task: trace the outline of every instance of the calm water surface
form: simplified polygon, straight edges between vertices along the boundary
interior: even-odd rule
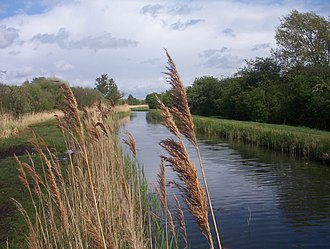
[[[289,248],[330,248],[330,167],[292,158],[281,154],[265,150],[258,150],[247,145],[200,137],[199,143],[209,187],[220,231],[223,247],[228,249]],[[165,153],[158,144],[160,140],[172,136],[164,127],[158,124],[151,124],[146,121],[146,112],[133,112],[129,122],[123,126],[123,131],[128,130],[134,135],[136,140],[139,160],[144,166],[145,175],[152,189],[156,184],[160,161],[159,156]],[[185,212],[190,248],[207,248],[207,242],[201,235],[193,219],[188,212]],[[181,195],[176,188],[168,186],[169,202],[173,204],[172,194]],[[166,174],[167,180],[177,179],[175,175],[170,168],[166,168]],[[192,157],[196,162],[196,156],[193,152]]]

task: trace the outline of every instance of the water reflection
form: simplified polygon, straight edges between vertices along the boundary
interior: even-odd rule
[[[252,147],[236,143],[229,143],[219,140],[200,137],[199,142],[209,186],[217,219],[219,221],[222,240],[225,248],[330,248],[330,170],[327,166],[295,159],[285,155],[269,151],[256,149]],[[147,124],[144,112],[133,113],[124,129],[128,129],[136,138],[138,153],[138,160],[144,165],[146,177],[152,187],[157,179],[156,175],[159,167],[159,155],[164,153],[158,145],[160,140],[170,136],[169,132],[163,127],[157,124]],[[200,234],[191,216],[186,211],[186,220],[188,227],[188,236],[191,248],[207,248],[207,243]],[[177,179],[171,170],[166,170],[166,179]],[[168,194],[178,193],[177,189],[168,186]],[[198,160],[193,152],[192,156],[193,160]],[[188,150],[192,148],[188,145]]]

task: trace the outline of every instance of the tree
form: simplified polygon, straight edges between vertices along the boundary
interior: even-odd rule
[[[151,93],[147,95],[146,96],[145,101],[147,105],[148,103],[149,108],[152,109],[157,109],[158,107],[157,97],[157,93],[156,92],[152,92],[154,93]]]
[[[112,78],[109,79],[107,74],[102,74],[101,77],[99,77],[96,79],[95,88],[96,89],[102,93],[105,98],[109,100],[112,104],[116,104],[124,95],[124,93],[120,91],[119,90],[115,82]]]
[[[309,65],[329,65],[330,61],[330,22],[323,17],[319,16],[312,12],[300,13],[296,10],[294,10],[287,16],[282,19],[279,27],[277,28],[275,38],[279,47],[274,53],[276,57],[280,60],[286,69],[290,69],[296,67],[301,67]]]
[[[222,87],[221,86],[221,81],[214,77],[210,76],[203,76],[205,77],[196,78],[191,87],[187,88],[187,96],[190,108],[192,113],[202,115],[209,116],[213,116],[218,115],[217,110],[215,107],[215,100],[219,99],[221,94]]]
[[[127,98],[127,104],[131,105],[135,105],[139,104],[139,100],[132,96],[134,95],[130,94],[129,94]]]

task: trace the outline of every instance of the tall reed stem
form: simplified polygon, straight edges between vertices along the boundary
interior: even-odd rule
[[[202,160],[199,148],[200,147],[196,144],[195,148],[196,148],[197,153],[200,166],[202,175],[203,181],[205,188],[206,193],[208,200],[209,205],[212,218],[212,219],[214,226],[217,239],[217,244],[218,242],[219,249],[222,249],[220,238],[219,234],[215,217],[213,209],[213,207],[211,199],[209,192],[209,191],[205,174]]]

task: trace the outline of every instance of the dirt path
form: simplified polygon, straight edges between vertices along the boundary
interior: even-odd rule
[[[24,154],[28,152],[31,153],[35,151],[33,147],[26,145],[21,145],[10,148],[1,150],[0,151],[0,159],[3,159],[9,157],[13,157],[14,155],[19,156]]]

